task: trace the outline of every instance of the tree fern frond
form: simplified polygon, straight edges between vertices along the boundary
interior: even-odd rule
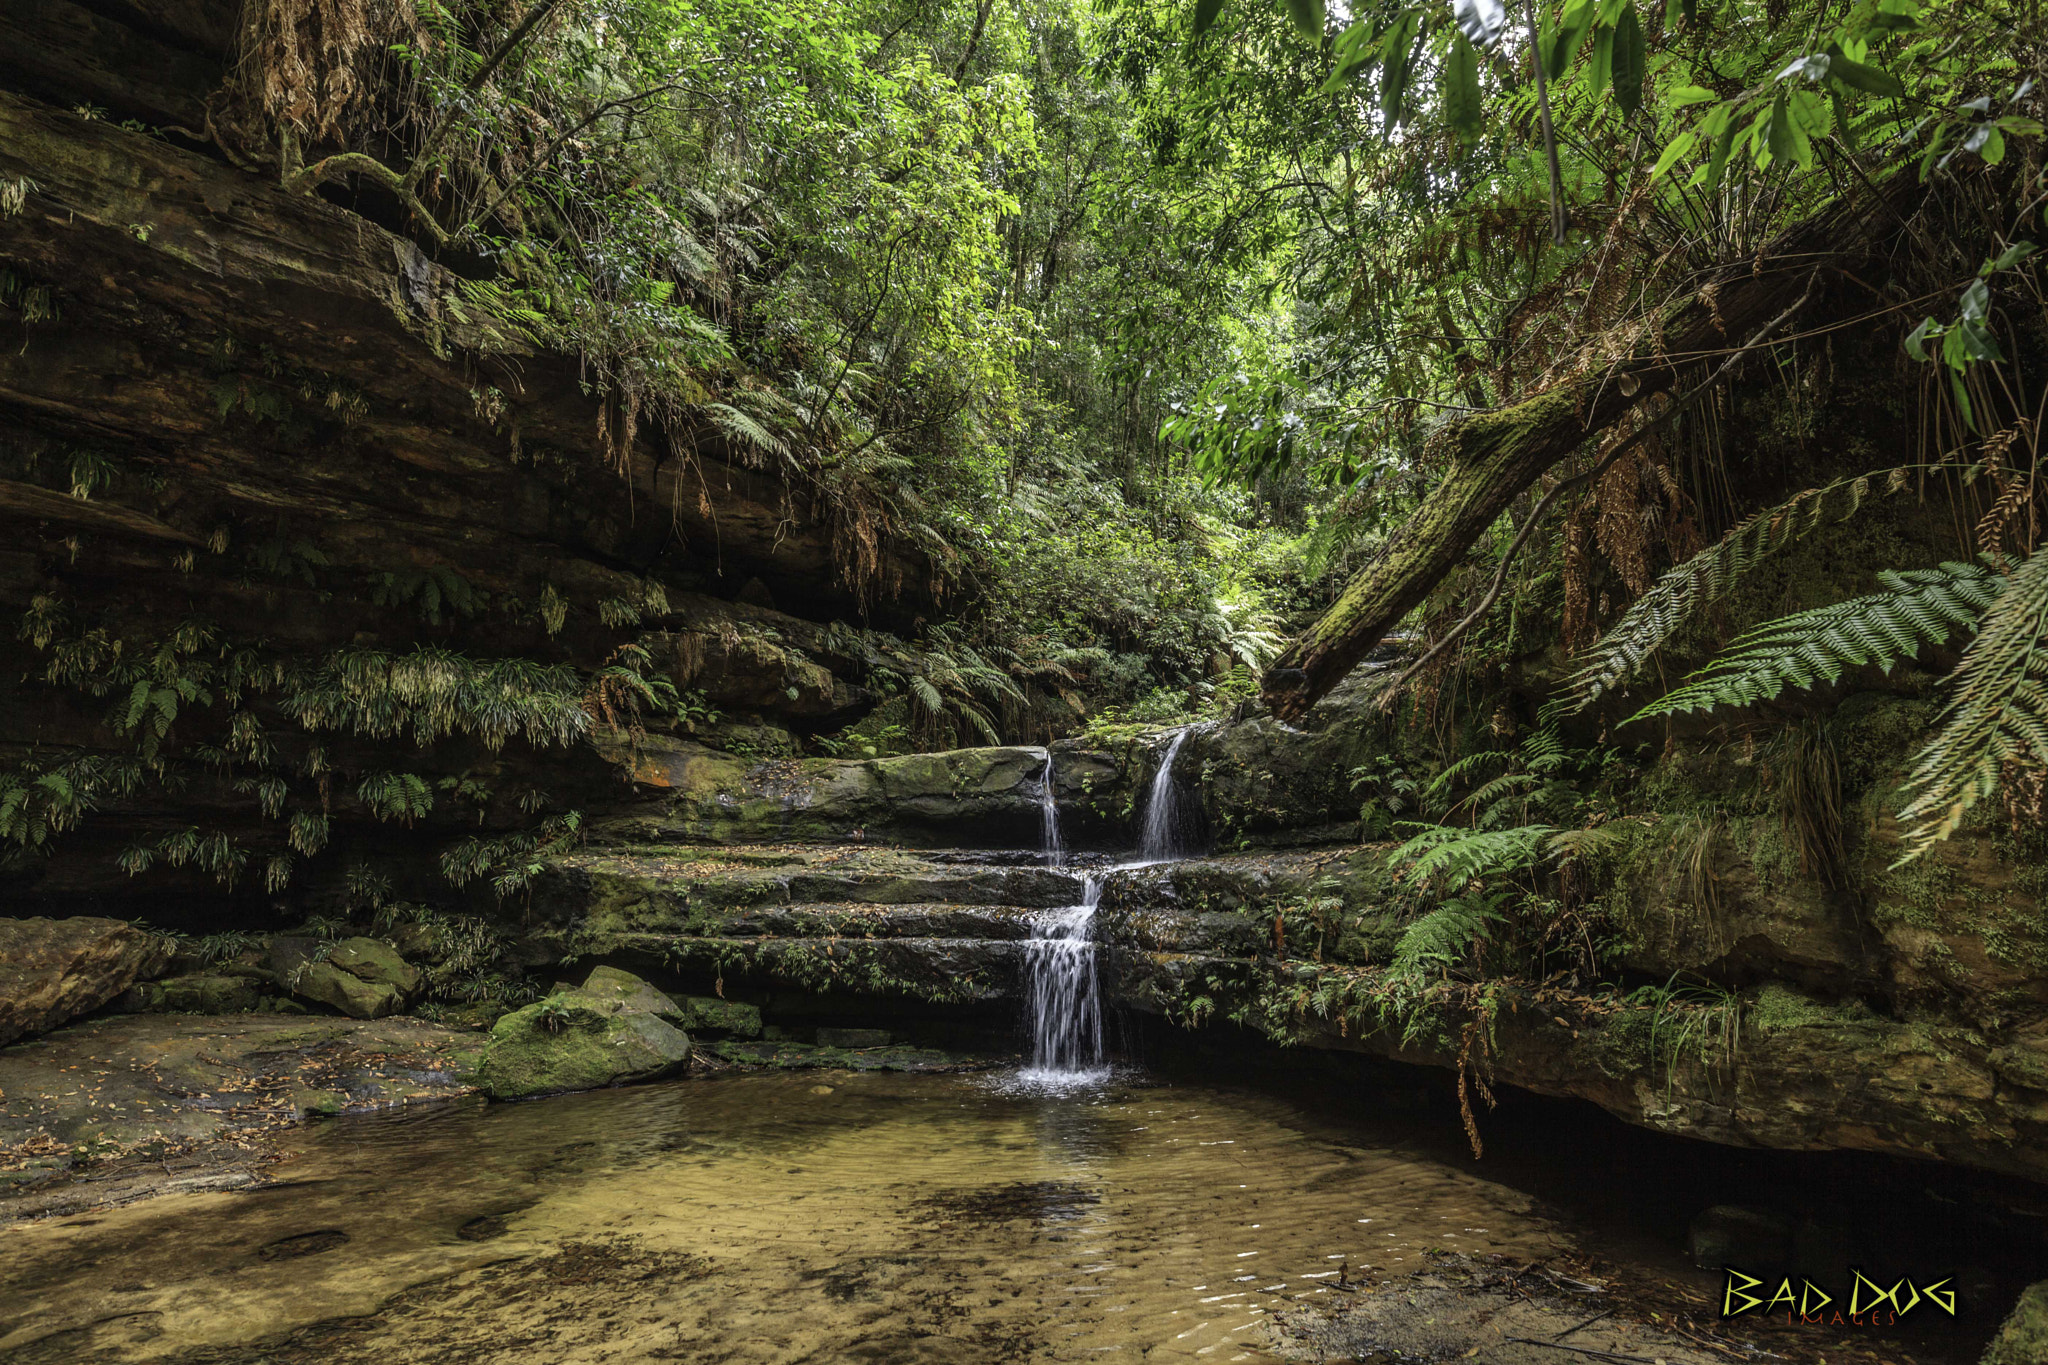
[[[1907,849],[1900,862],[1911,861],[1954,832],[1973,804],[1993,792],[2007,763],[2037,770],[2048,769],[2048,546],[2036,551],[2013,572],[1981,618],[1978,633],[1954,674],[1956,692],[1935,733],[1919,753],[1906,785],[1913,795],[1898,817],[1907,826]]]
[[[1582,710],[1603,695],[1627,683],[1651,655],[1713,604],[1726,596],[1756,564],[1808,535],[1827,521],[1838,523],[1856,514],[1879,479],[1887,493],[1905,486],[1909,473],[1923,466],[1911,465],[1838,480],[1822,487],[1804,490],[1785,502],[1757,512],[1728,532],[1720,541],[1663,574],[1595,644],[1567,686],[1567,710]]]
[[[1888,673],[1899,660],[1913,656],[1926,644],[1940,644],[1961,629],[1970,629],[1998,597],[2004,581],[1982,566],[1949,562],[1936,569],[1881,573],[1882,591],[1797,613],[1758,625],[1735,639],[1715,660],[1689,677],[1684,684],[1638,711],[1631,721],[1677,712],[1748,706],[1777,696],[1788,687],[1804,688],[1837,680],[1847,668],[1875,663]]]

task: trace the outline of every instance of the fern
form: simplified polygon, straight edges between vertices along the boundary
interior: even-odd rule
[[[1389,983],[1398,991],[1416,989],[1430,976],[1439,975],[1464,961],[1476,945],[1485,943],[1495,926],[1505,920],[1500,907],[1508,892],[1454,897],[1412,922],[1403,933],[1394,950],[1388,966]]]
[[[1542,861],[1548,841],[1559,831],[1549,824],[1532,824],[1505,829],[1476,831],[1446,826],[1427,826],[1395,851],[1394,861],[1413,860],[1406,874],[1414,883],[1452,888],[1491,874],[1523,871]]]
[[[1901,863],[1912,860],[1954,832],[1972,806],[1994,790],[2006,765],[2048,770],[2048,546],[2021,563],[1983,614],[1977,635],[1954,673],[1956,692],[1935,733],[1916,758],[1906,788],[1914,793],[1899,818],[1910,826]]]
[[[380,820],[394,820],[409,826],[430,812],[434,804],[432,788],[417,774],[381,772],[366,776],[358,786],[357,795]]]
[[[1805,688],[1837,680],[1847,668],[1875,663],[1888,673],[1899,660],[1912,657],[1925,645],[1943,643],[1959,629],[1970,629],[1999,596],[2002,580],[1981,566],[1949,562],[1936,569],[1880,573],[1883,591],[1786,616],[1755,627],[1735,639],[1720,656],[1666,696],[1647,705],[1629,719],[1639,720],[1666,714],[1748,706],[1774,698],[1788,687]]]
[[[1708,608],[1725,597],[1755,565],[1828,523],[1839,523],[1856,514],[1879,478],[1888,494],[1904,487],[1911,473],[1924,466],[1910,465],[1839,480],[1819,488],[1805,490],[1784,502],[1753,514],[1713,545],[1665,573],[1590,650],[1586,660],[1570,680],[1564,704],[1569,711],[1583,710],[1603,695],[1629,682],[1649,657]]]

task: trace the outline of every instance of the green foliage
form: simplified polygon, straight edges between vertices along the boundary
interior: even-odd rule
[[[1392,755],[1378,754],[1366,763],[1353,768],[1349,774],[1351,790],[1368,792],[1360,807],[1361,841],[1371,842],[1387,838],[1392,834],[1397,819],[1414,809],[1420,801],[1419,785]]]
[[[444,877],[458,888],[477,880],[488,880],[499,899],[525,889],[545,866],[547,858],[573,847],[581,838],[581,813],[572,810],[544,820],[530,830],[490,839],[470,837],[453,844],[442,852],[439,863]]]
[[[373,578],[372,600],[378,605],[396,607],[412,605],[428,624],[441,625],[443,620],[476,616],[488,605],[489,595],[473,588],[466,578],[449,568],[437,565],[425,568],[381,572]]]
[[[1884,591],[1790,615],[1752,628],[1733,640],[1711,664],[1691,675],[1684,684],[1637,712],[1631,721],[1672,713],[1750,706],[1777,697],[1786,687],[1807,688],[1838,680],[1846,668],[1875,664],[1888,673],[1897,661],[1915,656],[1924,645],[1944,643],[1959,630],[1973,630],[1979,617],[1996,599],[2004,582],[1981,566],[1950,562],[1932,570],[1886,571],[1878,575]]]
[[[8,856],[46,852],[54,839],[76,827],[95,807],[100,797],[125,795],[139,786],[143,773],[139,763],[81,755],[53,764],[31,757],[11,770],[0,770],[0,844]]]
[[[358,785],[356,794],[378,819],[410,825],[430,812],[434,804],[433,790],[428,782],[417,774],[379,772],[366,775]]]
[[[1392,856],[1396,864],[1406,864],[1406,877],[1417,886],[1447,891],[1488,876],[1527,871],[1543,860],[1548,841],[1559,832],[1554,826],[1540,824],[1489,830],[1475,830],[1446,826],[1426,826],[1398,848]]]
[[[1403,932],[1388,966],[1388,981],[1397,991],[1414,992],[1433,979],[1467,963],[1506,919],[1501,908],[1509,897],[1508,891],[1476,892],[1450,897],[1409,924]]]
[[[2018,566],[1983,615],[1977,635],[1954,672],[1952,698],[1927,745],[1915,757],[1907,785],[1911,796],[1899,819],[1909,825],[1907,861],[1956,831],[1974,804],[1990,794],[2007,772],[2048,770],[2048,547],[2043,547]]]
[[[1822,487],[1803,490],[1785,501],[1747,516],[1719,541],[1663,574],[1587,652],[1570,682],[1570,710],[1580,710],[1631,680],[1660,648],[1727,596],[1758,563],[1829,525],[1838,524],[1859,512],[1881,479],[1884,493],[1901,491],[1918,466],[1908,466],[1836,480]]]

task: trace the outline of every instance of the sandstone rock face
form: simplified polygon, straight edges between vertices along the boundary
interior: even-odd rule
[[[591,975],[596,989],[566,989],[505,1016],[492,1028],[480,1068],[481,1085],[493,1098],[504,1100],[649,1080],[673,1073],[688,1061],[691,1047],[688,1035],[642,1005],[651,1004],[673,1014],[676,1006],[651,986],[623,972],[602,967]]]
[[[602,822],[596,831],[606,838],[651,842],[863,841],[893,839],[942,845],[1019,846],[1035,844],[1041,813],[1039,786],[1047,760],[1041,749],[1003,746],[865,760],[813,759],[759,763],[688,742],[650,737],[631,751],[610,755],[658,798],[643,813]]]
[[[170,942],[117,920],[83,917],[67,919],[0,919],[0,1044],[45,1031],[107,1003],[136,983],[160,971],[170,958]]]

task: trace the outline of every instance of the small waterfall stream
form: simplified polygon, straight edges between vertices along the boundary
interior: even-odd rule
[[[1087,873],[1082,880],[1082,899],[1077,905],[1039,913],[1024,946],[1032,1053],[1025,1077],[1038,1084],[1069,1085],[1107,1076],[1094,925],[1106,873]],[[1108,868],[1108,872],[1174,860],[1181,855],[1179,799],[1173,776],[1173,764],[1192,726],[1176,731],[1148,790],[1138,860]],[[1041,855],[1048,867],[1065,867],[1067,856],[1059,825],[1053,755],[1047,748],[1041,780]]]
[[[1139,857],[1141,864],[1175,861],[1182,853],[1181,831],[1183,823],[1178,790],[1173,775],[1175,762],[1183,744],[1195,727],[1189,726],[1176,731],[1164,754],[1148,791],[1140,843]]]

